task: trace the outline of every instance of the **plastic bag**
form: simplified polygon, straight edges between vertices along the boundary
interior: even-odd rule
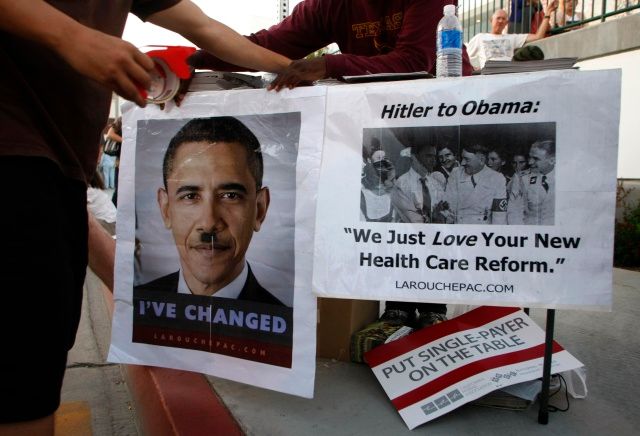
[[[586,398],[588,392],[587,388],[586,379],[587,374],[586,372],[586,368],[584,366],[573,370],[562,372],[560,373],[564,379],[566,384],[567,391],[573,398],[577,399],[581,399]]]

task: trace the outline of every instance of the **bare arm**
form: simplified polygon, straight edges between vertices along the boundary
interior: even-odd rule
[[[115,248],[116,244],[115,240],[111,236],[89,211],[88,218],[88,227],[89,267],[111,291],[113,291],[114,281]]]
[[[256,45],[225,25],[205,15],[200,8],[188,0],[184,0],[172,7],[154,14],[149,17],[150,22],[178,33],[185,37],[198,46],[210,52],[225,61],[247,68],[260,71],[279,72],[288,66],[290,62],[288,58]]]
[[[550,27],[550,14],[558,8],[558,4],[557,0],[552,0],[548,5],[544,13],[544,17],[536,33],[534,34],[528,34],[526,41],[527,43],[539,40],[544,38]]]
[[[149,72],[153,67],[153,62],[132,45],[118,38],[100,32],[83,25],[41,0],[24,1],[0,0],[0,29],[25,39],[32,40],[45,46],[57,53],[77,71],[111,89],[123,97],[144,106],[145,102],[138,92],[138,84],[146,89],[150,80]]]
[[[404,192],[396,186],[393,186],[390,192],[390,197],[391,203],[398,217],[400,222],[411,223],[423,223],[424,219],[421,213],[418,209],[410,195]]]
[[[111,139],[118,142],[122,142],[123,140],[123,138],[114,131],[116,130],[112,127],[110,127],[107,134],[107,138]]]
[[[475,70],[480,70],[480,51],[481,41],[479,41],[480,35],[478,34],[473,37],[466,45],[467,52],[472,66]]]
[[[302,59],[294,61],[286,71],[278,76],[270,87],[277,90],[285,87],[292,87],[304,82],[309,82],[327,77],[340,78],[347,75],[359,75],[375,73],[401,73],[423,71],[435,71],[436,45],[435,37],[437,25],[441,16],[434,11],[440,11],[451,0],[415,0],[406,4],[397,15],[401,15],[401,25],[396,36],[393,47],[376,54],[363,52],[356,49],[338,54],[330,54],[316,59]],[[302,6],[312,2],[308,0],[296,6],[299,16],[297,21],[292,20],[286,31],[277,32],[278,26],[251,36],[260,38],[265,42],[279,42],[279,47],[289,47],[291,44],[281,44],[289,38],[297,44],[304,44],[296,41],[301,39],[321,41],[329,34],[328,43],[339,39],[340,31],[333,28],[331,24],[326,24],[317,30],[319,35],[313,35],[314,30],[311,23],[316,23],[310,16],[323,14],[322,8],[311,10]],[[471,73],[472,69],[464,49],[463,54],[463,70],[467,74]],[[324,23],[332,21],[332,16],[318,20]],[[351,31],[363,24],[350,23]],[[348,13],[351,6],[346,6],[342,13]],[[297,36],[298,30],[303,35]],[[323,3],[319,0],[313,3]],[[310,35],[305,37],[304,32]]]

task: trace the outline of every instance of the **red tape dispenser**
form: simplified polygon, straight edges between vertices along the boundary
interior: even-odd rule
[[[191,69],[187,62],[187,58],[197,50],[193,47],[177,46],[162,46],[162,49],[154,49],[145,53],[155,62],[155,68],[151,73],[151,83],[148,89],[140,93],[145,97],[148,102],[159,104],[165,103],[174,98],[180,87],[180,79],[187,80],[191,75]]]

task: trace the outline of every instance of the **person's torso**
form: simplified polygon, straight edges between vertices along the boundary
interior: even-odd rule
[[[391,199],[389,193],[382,193],[363,188],[361,191],[362,195],[362,211],[364,214],[367,221],[387,222],[391,222],[392,218],[392,214]]]
[[[486,223],[490,220],[492,207],[494,200],[499,198],[496,196],[501,184],[506,193],[504,177],[500,177],[500,174],[485,167],[476,174],[470,175],[465,172],[463,167],[458,167],[452,172],[455,176],[448,179],[450,183],[457,183],[456,215],[459,223],[477,223],[479,224]]]
[[[96,166],[100,142],[100,135],[108,118],[111,95],[111,91],[77,72],[57,54],[42,45],[0,31],[0,155],[17,155],[46,157],[57,163],[65,176],[84,181],[88,179]],[[113,36],[121,36],[129,12],[132,8],[141,13],[162,9],[162,5],[173,4],[176,0],[163,0],[155,2],[148,0],[94,0],[78,1],[59,0],[47,2],[83,25]]]
[[[513,35],[491,35],[483,39],[481,48],[485,62],[488,60],[499,60],[510,61],[513,56],[515,48],[515,43]]]
[[[524,220],[525,224],[553,224],[555,209],[555,180],[553,174],[545,176],[538,173],[532,173],[523,179],[525,194],[525,199]]]
[[[333,3],[332,19],[328,23],[331,28],[331,33],[343,54],[355,54],[363,56],[375,56],[391,51],[395,46],[397,35],[402,26],[404,12],[410,0],[369,1],[365,0],[341,0],[327,3]]]

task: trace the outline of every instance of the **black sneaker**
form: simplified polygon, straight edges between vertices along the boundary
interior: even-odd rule
[[[416,320],[416,328],[422,328],[437,324],[447,320],[447,318],[445,314],[434,312],[427,312],[423,313],[420,313]]]
[[[380,318],[380,321],[383,321],[393,325],[409,325],[412,321],[409,313],[403,310],[397,309],[387,309]]]

